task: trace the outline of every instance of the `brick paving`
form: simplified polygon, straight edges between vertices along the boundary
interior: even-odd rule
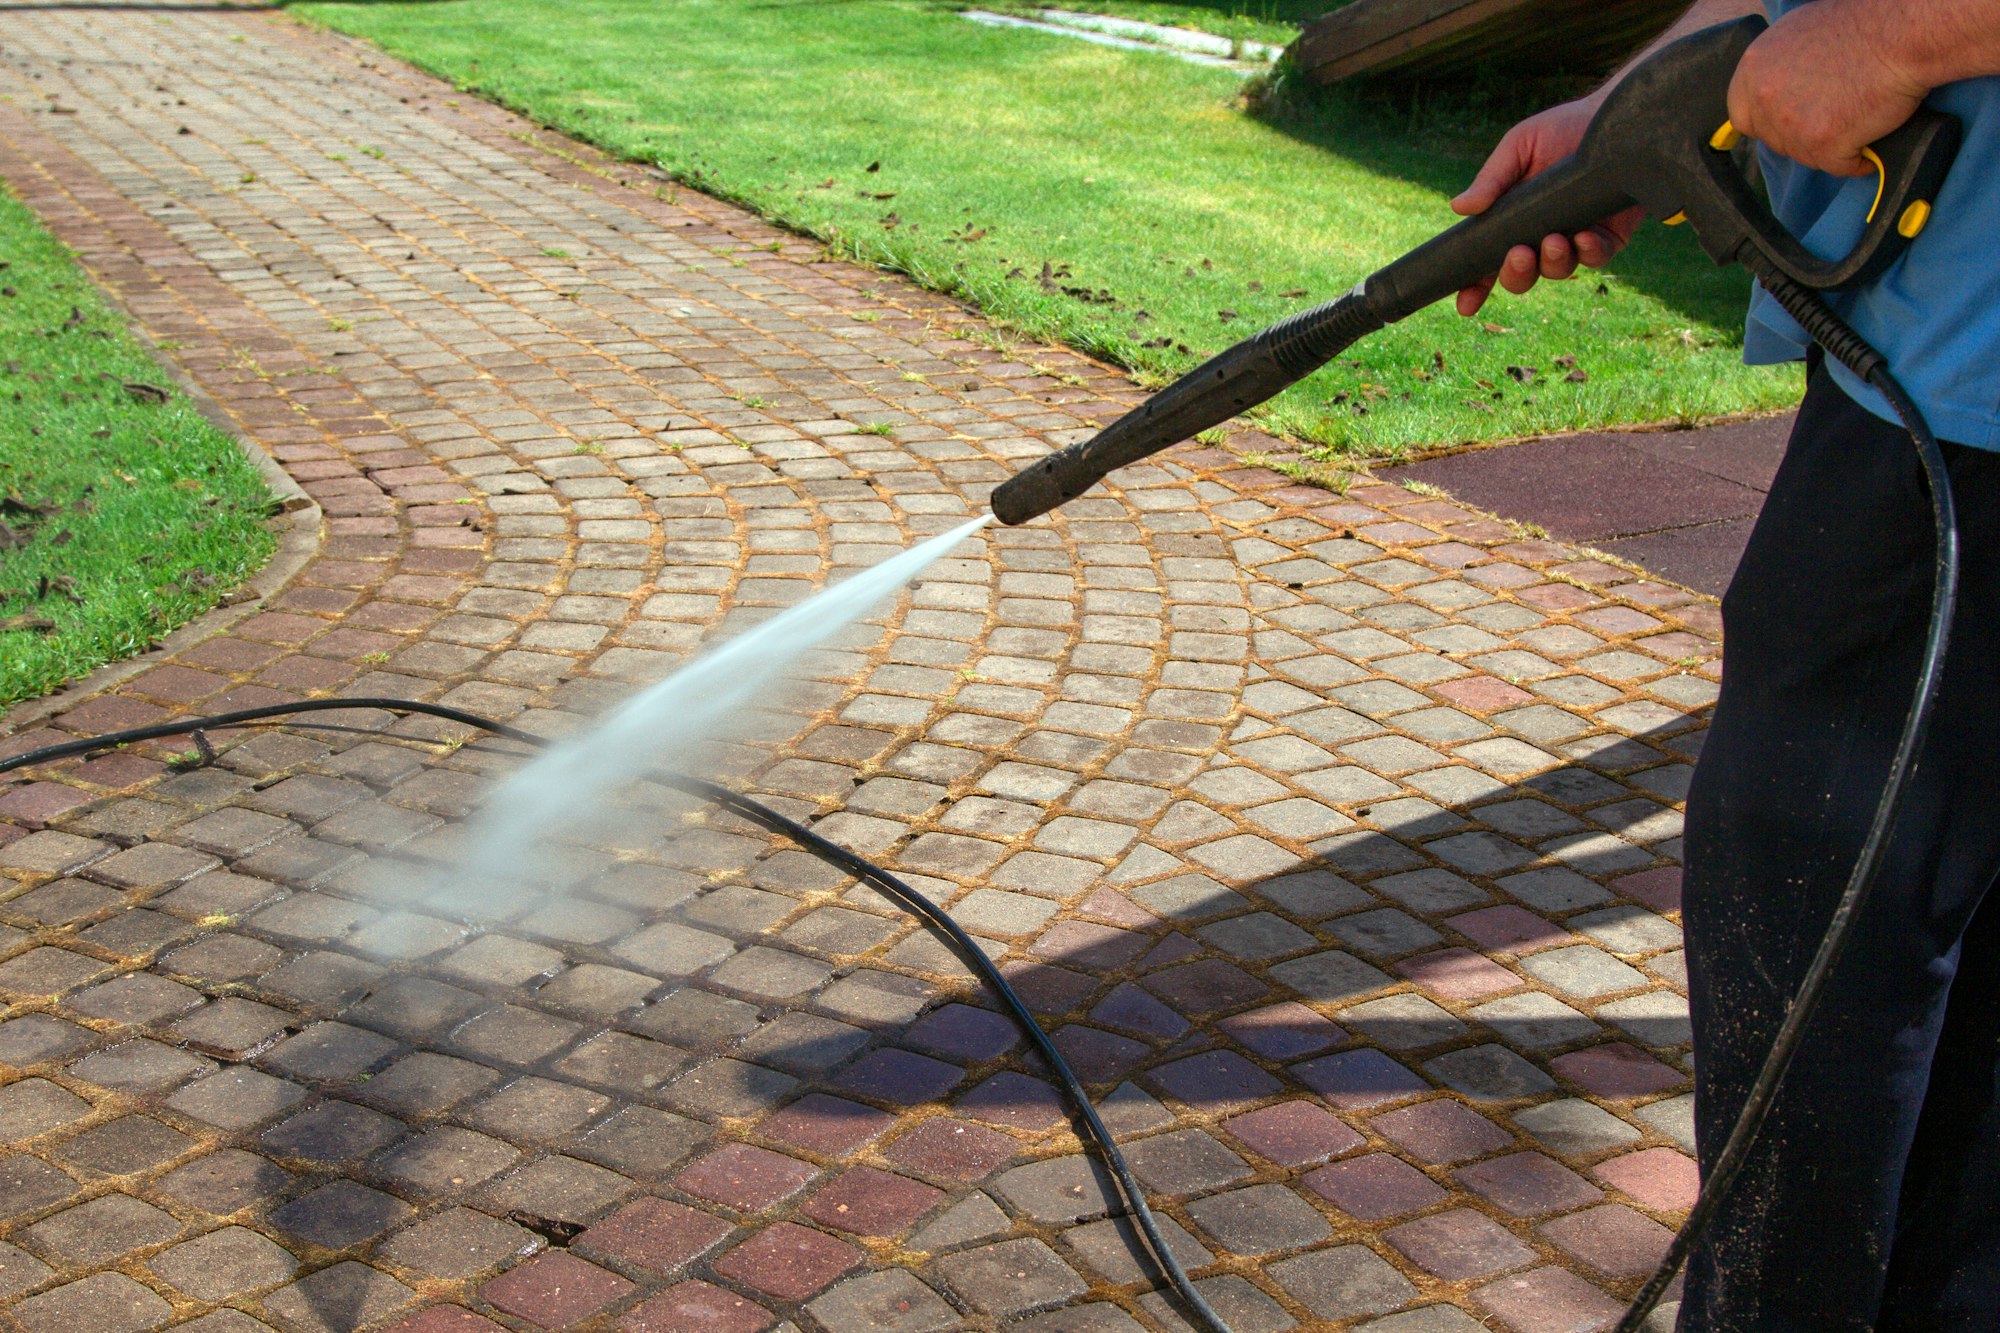
[[[1042,524],[985,533],[828,653],[717,770],[944,899],[993,950],[1091,1084],[1204,1288],[1237,1329],[1576,1330],[1603,1327],[1690,1200],[1687,1032],[1675,911],[1680,800],[1719,672],[1715,606],[1394,486],[1362,482],[1341,495],[1291,484],[1220,449],[1182,448]],[[340,730],[218,736],[219,763],[174,772],[180,742],[34,770],[0,791],[1,1302],[19,1329],[769,1330],[1177,1330],[1060,1111],[988,1001],[933,938],[809,857],[726,819],[656,802],[601,848],[576,847],[562,903],[453,917],[405,897],[409,866],[451,859],[459,816],[516,751],[432,721],[352,710]],[[324,512],[320,554],[265,605],[104,691],[16,711],[6,753],[191,711],[350,693],[435,699],[558,733],[702,643],[969,514],[1012,468],[1137,400],[1123,378],[1066,350],[1013,345],[958,307],[487,107],[349,42],[253,11],[0,6],[0,170],[242,434],[270,450]]]

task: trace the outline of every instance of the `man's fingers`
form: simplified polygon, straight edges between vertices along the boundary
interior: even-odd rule
[[[1845,177],[1873,176],[1876,168],[1871,161],[1857,153],[1843,157],[1840,149],[1827,152],[1822,162],[1817,165],[1818,169],[1833,175]]]
[[[1559,234],[1550,234],[1543,239],[1539,256],[1540,277],[1557,280],[1566,279],[1573,275],[1578,264],[1578,254],[1569,237]]]
[[[1534,286],[1539,276],[1539,255],[1535,248],[1525,245],[1517,245],[1510,250],[1498,274],[1498,285],[1513,295],[1524,295]]]
[[[1588,229],[1574,237],[1575,250],[1582,265],[1592,268],[1603,268],[1624,245],[1624,241],[1608,228],[1599,226]]]
[[[1528,164],[1523,150],[1524,136],[1511,129],[1495,147],[1465,190],[1450,201],[1450,207],[1460,215],[1469,216],[1483,212],[1526,174]]]
[[[1459,315],[1465,317],[1476,315],[1487,299],[1493,287],[1495,279],[1489,277],[1481,282],[1460,290],[1457,295],[1456,306]]]

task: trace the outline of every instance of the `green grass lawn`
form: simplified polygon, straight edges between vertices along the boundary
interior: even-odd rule
[[[211,606],[263,564],[277,543],[265,520],[271,496],[256,470],[232,442],[183,399],[79,270],[68,253],[18,202],[0,190],[0,705],[43,693],[106,662],[129,655]]]
[[[1175,374],[1283,315],[1346,290],[1360,277],[1455,221],[1445,206],[1506,120],[1477,96],[1394,103],[1329,100],[1273,121],[1246,112],[1235,74],[1035,33],[984,29],[919,0],[747,4],[728,0],[442,0],[429,4],[305,3],[295,11],[350,32],[534,118],[747,205],[851,254],[961,296],[1038,337],[1061,339],[1157,379]],[[1438,307],[1376,336],[1274,402],[1263,421],[1328,453],[1393,456],[1407,449],[1625,423],[1684,420],[1777,406],[1796,398],[1796,373],[1742,367],[1737,357],[1748,278],[1712,267],[1687,236],[1653,226],[1608,278],[1547,286],[1526,301],[1499,296],[1475,322]]]

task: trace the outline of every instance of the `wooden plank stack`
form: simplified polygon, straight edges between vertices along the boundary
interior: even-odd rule
[[[1307,26],[1292,53],[1310,78],[1323,85],[1358,76],[1426,79],[1461,74],[1482,65],[1522,74],[1607,72],[1670,24],[1686,7],[1686,0],[1356,0]]]

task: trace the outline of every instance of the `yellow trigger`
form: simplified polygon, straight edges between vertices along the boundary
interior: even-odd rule
[[[1731,151],[1741,143],[1745,136],[1733,126],[1731,121],[1725,120],[1709,141],[1710,147],[1718,151]]]
[[[1872,222],[1879,208],[1886,185],[1886,168],[1880,157],[1872,148],[1863,147],[1860,152],[1876,169],[1878,177],[1876,196],[1866,217],[1866,222]]]
[[[1932,211],[1930,203],[1924,200],[1915,200],[1906,208],[1898,222],[1897,232],[1906,239],[1913,239],[1921,232],[1927,223]]]
[[[1669,226],[1677,226],[1687,222],[1687,217],[1684,211],[1678,211],[1672,215],[1662,219],[1662,225]]]

